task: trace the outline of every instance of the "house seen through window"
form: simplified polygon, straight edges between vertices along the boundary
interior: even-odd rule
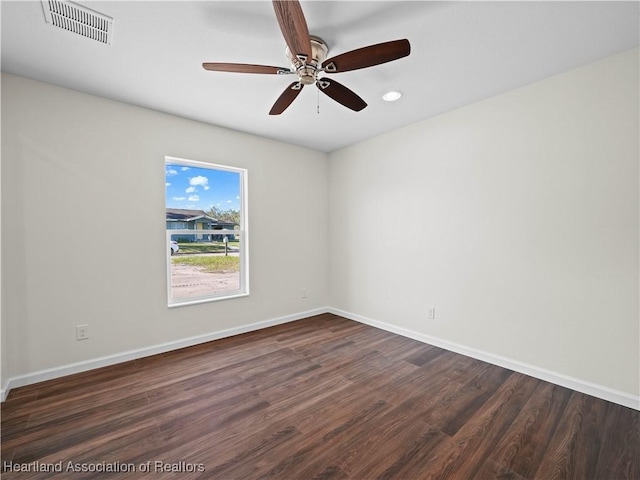
[[[246,170],[237,168],[169,157],[165,158],[165,178],[167,261],[168,305],[173,306],[229,298],[248,294],[248,268],[246,220]]]

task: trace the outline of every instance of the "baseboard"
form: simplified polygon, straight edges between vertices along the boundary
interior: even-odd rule
[[[4,402],[11,389],[90,370],[183,348],[265,328],[294,321],[328,312],[328,308],[319,308],[290,315],[275,318],[250,324],[182,339],[157,345],[129,351],[39,371],[28,374],[10,378],[0,391],[0,399]]]
[[[511,370],[561,386],[640,411],[640,398],[633,395],[562,374],[483,351],[430,336],[405,328],[372,319],[353,313],[330,307],[327,312],[346,318],[438,347]]]

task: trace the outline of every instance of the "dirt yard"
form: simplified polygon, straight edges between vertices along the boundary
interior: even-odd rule
[[[171,271],[171,286],[173,298],[181,298],[204,295],[214,293],[219,293],[237,290],[239,289],[239,272],[223,273],[207,273],[196,267],[188,265],[173,264]]]

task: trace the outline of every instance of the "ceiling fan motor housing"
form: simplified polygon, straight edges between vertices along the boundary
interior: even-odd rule
[[[296,72],[300,82],[304,85],[315,84],[318,68],[326,58],[328,53],[328,48],[326,44],[321,38],[314,36],[310,36],[310,40],[312,53],[312,59],[310,60],[292,54],[289,48],[286,48],[285,53],[291,62],[293,68]]]

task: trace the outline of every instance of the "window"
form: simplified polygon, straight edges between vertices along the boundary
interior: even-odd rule
[[[175,306],[225,299],[248,295],[248,257],[246,220],[247,170],[170,157],[165,157],[165,204],[168,305]]]

